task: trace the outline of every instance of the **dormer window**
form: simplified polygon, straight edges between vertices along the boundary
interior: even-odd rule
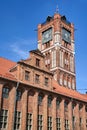
[[[40,59],[36,58],[36,66],[39,67],[40,67]]]

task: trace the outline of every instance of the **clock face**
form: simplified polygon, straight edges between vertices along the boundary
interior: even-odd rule
[[[62,28],[62,39],[68,43],[71,43],[71,32],[70,32],[64,28]]]
[[[51,40],[52,40],[52,28],[49,28],[49,29],[43,32],[42,33],[42,43],[45,43]]]

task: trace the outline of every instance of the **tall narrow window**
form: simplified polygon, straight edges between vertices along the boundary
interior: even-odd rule
[[[60,107],[60,101],[61,103],[60,99],[57,98],[56,102],[56,106],[58,110]]]
[[[52,130],[52,117],[50,115],[48,118],[48,130]]]
[[[64,110],[67,111],[68,111],[68,101],[65,101],[64,104]]]
[[[41,94],[39,94],[38,99],[38,105],[42,105],[43,95]]]
[[[43,128],[43,116],[42,115],[38,115],[38,130],[42,130]]]
[[[15,121],[14,130],[20,130],[21,124],[21,112],[16,111],[15,117]]]
[[[40,80],[39,82],[39,77],[40,77],[37,73],[35,76],[35,83],[39,84]]]
[[[56,67],[56,50],[52,51],[52,68],[55,67]]]
[[[25,80],[30,80],[30,72],[29,71],[25,71]]]
[[[16,99],[18,102],[21,98],[21,91],[18,90],[17,92]]]
[[[69,130],[69,122],[66,118],[65,121],[65,130]]]
[[[27,130],[32,130],[32,114],[31,113],[27,113]]]
[[[9,88],[5,87],[3,89],[3,95],[2,93],[3,98],[8,98],[9,94]]]
[[[3,110],[5,109],[1,110],[0,121],[0,128],[5,129],[7,128],[7,125],[8,121],[7,123],[8,119],[8,110]]]
[[[52,96],[48,96],[48,107],[51,107],[52,103]]]
[[[56,122],[57,130],[61,130],[61,122],[60,118],[56,118]]]
[[[73,116],[73,123],[72,121],[74,127],[75,125],[75,116]]]
[[[37,59],[36,57],[36,66],[39,67],[40,65],[40,59]]]

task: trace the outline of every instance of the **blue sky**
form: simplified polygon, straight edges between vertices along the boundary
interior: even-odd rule
[[[44,22],[47,16],[50,15],[54,15],[56,8],[56,7],[58,4],[59,12],[61,15],[65,15],[69,21],[74,23],[75,27],[75,48],[76,54],[75,52],[76,58],[76,75],[77,89],[87,89],[87,0],[35,0],[0,0],[0,56],[10,59],[14,61],[18,61],[18,60],[26,58],[29,54],[28,52],[32,49],[38,48],[37,47],[37,32],[34,30],[37,30],[37,25],[40,23]],[[79,91],[84,93],[87,90],[79,90]]]

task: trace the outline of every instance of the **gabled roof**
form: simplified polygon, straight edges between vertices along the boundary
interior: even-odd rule
[[[16,62],[14,62],[10,60],[6,59],[2,57],[0,57],[0,77],[5,78],[12,80],[16,80],[15,76],[9,71],[10,69],[16,65]]]
[[[85,93],[84,95],[80,93],[75,90],[70,89],[59,85],[54,79],[52,82],[52,83],[54,91],[58,93],[59,94],[70,97],[70,98],[75,99],[82,101],[87,102],[87,97]]]

